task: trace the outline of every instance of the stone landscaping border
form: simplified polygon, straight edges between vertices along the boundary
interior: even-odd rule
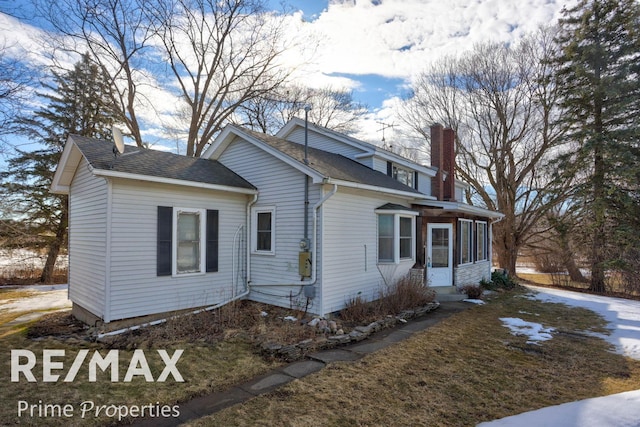
[[[271,341],[263,343],[259,346],[263,356],[281,359],[290,362],[300,360],[311,351],[330,349],[339,346],[361,341],[378,331],[393,327],[400,323],[406,323],[408,320],[422,316],[441,307],[439,302],[435,301],[412,310],[405,310],[395,316],[390,315],[366,325],[356,326],[348,334],[337,327],[336,323],[325,319],[315,318],[305,326],[317,328],[320,336],[314,339],[307,339],[294,344],[285,345]]]

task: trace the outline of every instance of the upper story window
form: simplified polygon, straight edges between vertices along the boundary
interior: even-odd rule
[[[392,172],[392,177],[398,181],[410,187],[414,188],[414,172],[408,169],[406,169],[396,165],[393,165]]]

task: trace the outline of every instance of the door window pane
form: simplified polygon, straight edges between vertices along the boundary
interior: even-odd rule
[[[432,268],[449,267],[449,229],[433,228],[431,233],[432,243]]]

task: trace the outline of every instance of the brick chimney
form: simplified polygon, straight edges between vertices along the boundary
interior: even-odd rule
[[[432,180],[431,195],[435,197],[438,200],[443,200],[444,185],[442,165],[443,163],[443,126],[437,123],[430,127],[431,136],[431,165],[437,169],[436,175]]]
[[[455,133],[451,128],[444,129],[442,125],[438,124],[431,125],[431,165],[437,169],[436,175],[432,180],[432,195],[441,201],[455,201]]]

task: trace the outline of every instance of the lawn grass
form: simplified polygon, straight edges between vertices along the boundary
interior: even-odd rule
[[[506,293],[495,297],[486,305],[470,308],[407,340],[351,363],[335,363],[317,373],[291,383],[272,392],[192,423],[196,426],[220,425],[229,426],[376,426],[399,425],[426,426],[473,426],[478,423],[548,406],[581,399],[640,389],[640,362],[612,353],[609,343],[591,334],[604,332],[606,324],[602,318],[588,310],[526,299],[513,293]],[[498,318],[517,317],[557,329],[552,339],[538,345],[526,344],[526,337],[512,335]]]
[[[88,360],[96,350],[105,357],[111,345],[75,339],[58,339],[50,338],[34,340],[26,337],[27,328],[17,329],[1,338],[2,358],[0,379],[3,385],[0,402],[0,425],[21,424],[28,425],[100,425],[111,424],[114,419],[102,415],[96,418],[92,414],[80,420],[81,402],[91,401],[98,405],[141,405],[157,404],[170,406],[200,395],[225,389],[275,368],[280,363],[273,361],[269,362],[256,355],[251,344],[242,339],[232,339],[216,343],[188,342],[160,343],[156,345],[141,345],[154,378],[158,378],[165,365],[156,350],[164,348],[171,357],[177,349],[185,350],[176,366],[186,382],[176,382],[171,375],[166,382],[146,382],[142,376],[134,377],[132,382],[122,382],[135,349],[119,348],[119,382],[110,382],[110,370],[102,372],[98,369],[96,382],[90,382],[88,375]],[[38,382],[28,382],[22,375],[19,382],[11,382],[11,349],[25,349],[33,351],[39,361],[32,371]],[[29,416],[18,417],[18,401],[26,401],[32,404],[44,403],[61,405],[70,404],[75,408],[73,418]],[[65,356],[54,359],[65,363],[64,368],[53,372],[61,375],[59,382],[42,382],[42,349],[65,349]],[[73,382],[62,382],[80,349],[89,349],[89,354]]]

